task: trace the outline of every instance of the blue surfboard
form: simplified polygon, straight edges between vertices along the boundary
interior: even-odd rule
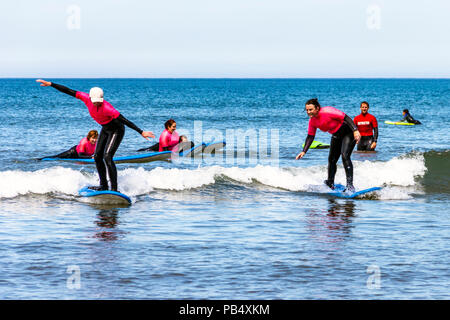
[[[336,197],[343,198],[355,198],[359,196],[364,194],[383,189],[380,187],[374,187],[366,189],[356,191],[353,193],[343,192],[347,188],[346,187],[340,184],[335,184],[335,189],[329,192],[326,193],[328,194]]]
[[[79,195],[83,197],[90,198],[93,203],[104,204],[119,204],[130,205],[132,202],[130,198],[126,195],[122,193],[114,191],[107,190],[103,191],[99,191],[93,190],[88,187],[85,187],[79,190]]]
[[[172,151],[163,151],[159,152],[153,152],[141,154],[127,156],[113,157],[114,162],[118,164],[123,163],[143,163],[155,161],[168,161],[172,156]],[[181,157],[193,157],[202,153],[206,154],[215,152],[215,150],[218,150],[224,147],[226,143],[224,142],[203,143],[186,150],[180,151],[178,155]],[[71,162],[81,164],[95,164],[94,159],[90,158],[58,158],[48,157],[40,159],[42,161],[60,161]]]
[[[144,163],[154,161],[162,161],[170,159],[171,155],[171,151],[163,151],[161,152],[154,152],[142,154],[127,156],[114,157],[113,159],[115,163]],[[40,160],[45,161],[63,161],[79,163],[93,164],[95,163],[94,159],[90,158],[79,158],[75,159],[65,158],[52,158],[44,158]]]

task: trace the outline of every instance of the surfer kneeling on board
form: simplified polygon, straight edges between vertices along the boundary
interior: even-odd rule
[[[355,117],[354,121],[361,135],[361,139],[357,145],[357,151],[371,151],[375,149],[377,145],[378,133],[378,126],[377,119],[373,115],[368,113],[369,107],[369,103],[363,100],[360,105],[361,114]]]
[[[347,184],[346,185],[346,191],[353,192],[355,191],[353,184],[353,166],[351,160],[351,154],[356,143],[360,141],[361,136],[356,126],[351,118],[343,112],[331,106],[321,107],[317,99],[309,99],[305,105],[305,110],[310,118],[309,122],[308,131],[303,150],[296,156],[296,160],[303,158],[314,140],[317,129],[318,128],[322,131],[332,134],[330,145],[330,149],[328,161],[328,177],[325,184],[334,190],[334,180],[337,168],[337,162],[340,156],[342,156],[342,160],[346,175]]]
[[[144,131],[137,127],[135,124],[128,120],[108,102],[103,99],[103,89],[96,87],[91,88],[89,94],[87,93],[73,90],[61,85],[43,80],[39,79],[35,80],[45,87],[51,86],[60,91],[81,100],[86,106],[91,116],[102,128],[98,138],[97,144],[94,155],[96,166],[100,180],[100,186],[90,188],[96,190],[108,190],[107,171],[109,176],[112,191],[117,191],[117,170],[114,162],[113,157],[119,146],[125,133],[125,125],[133,129],[146,139],[155,137],[153,133],[149,131]]]
[[[414,119],[410,114],[408,109],[404,109],[403,112],[403,120],[402,118],[401,122],[406,122],[416,124],[421,124],[421,122],[417,120]]]
[[[87,136],[80,141],[78,145],[74,146],[68,150],[56,155],[39,158],[39,160],[46,158],[53,158],[76,159],[81,159],[92,158],[95,151],[96,146],[98,137],[98,133],[95,129],[88,132]]]

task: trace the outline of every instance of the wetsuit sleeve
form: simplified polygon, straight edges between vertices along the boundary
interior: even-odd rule
[[[71,96],[76,97],[76,91],[66,87],[62,85],[57,84],[53,82],[51,82],[51,86],[58,90]]]
[[[378,122],[376,118],[374,117],[373,116],[372,125],[374,128],[377,127],[378,127]],[[355,123],[356,125],[356,120]]]
[[[378,136],[378,127],[374,127],[373,129],[374,133],[374,142],[377,142]]]
[[[142,134],[143,130],[138,127],[133,123],[124,117],[120,114],[117,119],[120,122],[132,129],[136,131],[140,134]]]
[[[345,115],[344,120],[345,124],[346,122],[349,127],[350,127],[352,131],[357,131],[358,129],[357,127],[351,118],[347,115]]]
[[[306,153],[310,147],[313,142],[315,137],[314,135],[309,135],[309,133],[305,140],[303,151],[304,152]]]

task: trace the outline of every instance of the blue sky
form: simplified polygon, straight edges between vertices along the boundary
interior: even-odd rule
[[[1,1],[0,6],[1,49],[0,54],[0,77],[260,77],[450,77],[450,18],[450,1],[440,0],[426,1],[382,0],[238,0],[166,0],[162,1],[122,0],[55,0]]]

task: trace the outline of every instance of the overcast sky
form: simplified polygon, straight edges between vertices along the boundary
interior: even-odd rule
[[[200,0],[69,0],[18,0],[0,2],[0,77],[241,77],[450,77],[450,1],[446,0],[384,0]]]

